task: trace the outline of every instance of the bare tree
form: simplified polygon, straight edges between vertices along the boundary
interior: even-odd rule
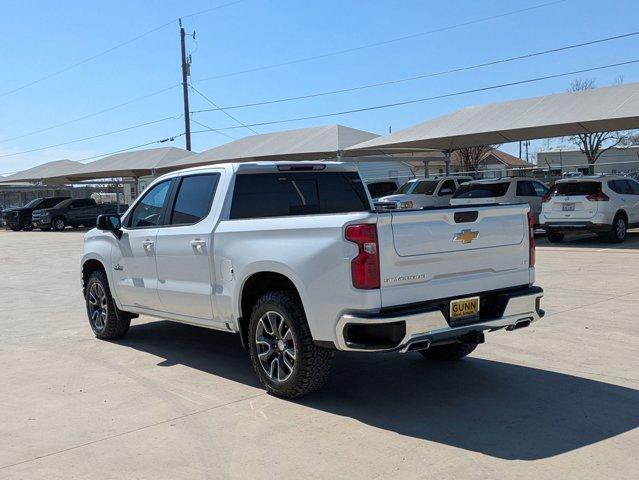
[[[591,174],[594,170],[594,165],[601,155],[606,151],[616,146],[624,141],[625,136],[620,132],[600,132],[598,133],[588,133],[575,135],[567,138],[568,140],[578,146],[581,152],[586,156]],[[569,91],[574,92],[587,90],[595,88],[595,81],[592,79],[576,79],[571,82]],[[617,83],[624,81],[618,78]]]
[[[483,145],[481,146],[468,147],[457,149],[456,151],[459,156],[464,172],[477,172],[485,161],[487,156],[491,151],[500,145]]]

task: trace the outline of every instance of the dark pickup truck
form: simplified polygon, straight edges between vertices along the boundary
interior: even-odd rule
[[[69,197],[61,196],[59,197],[55,197],[37,198],[29,202],[22,207],[4,209],[2,212],[3,219],[3,223],[13,231],[28,230],[32,229],[32,213],[38,209],[45,209],[53,207],[63,201],[69,199]]]
[[[68,199],[58,204],[53,208],[48,208],[37,210],[32,213],[32,223],[34,228],[38,228],[44,231],[53,230],[58,231],[62,231],[68,226],[76,227],[81,226],[95,226],[96,222],[98,216],[104,214],[115,214],[125,212],[128,206],[123,204],[98,204],[92,199]]]

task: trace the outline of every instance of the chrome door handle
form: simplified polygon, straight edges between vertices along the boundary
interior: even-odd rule
[[[195,239],[190,242],[190,245],[195,248],[199,251],[202,251],[205,246],[206,246],[206,242],[205,240]]]
[[[150,250],[153,246],[154,245],[154,241],[148,240],[146,240],[142,242],[143,249],[144,248]]]

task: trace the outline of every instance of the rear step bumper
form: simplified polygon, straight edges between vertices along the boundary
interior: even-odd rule
[[[600,232],[607,232],[612,229],[612,225],[608,224],[594,223],[590,221],[555,221],[549,220],[541,224],[541,228],[547,231],[562,233],[565,232],[578,232],[583,231],[599,233]]]
[[[496,317],[482,318],[472,323],[451,326],[440,308],[429,306],[396,314],[382,313],[377,314],[355,313],[341,315],[336,328],[337,346],[338,350],[367,352],[382,351],[399,351],[403,353],[410,351],[424,349],[434,345],[469,339],[482,338],[484,332],[498,330],[504,328],[510,331],[526,327],[544,316],[544,312],[540,307],[540,300],[543,296],[543,291],[539,286],[502,291],[497,294],[504,305],[502,313]],[[439,303],[447,305],[451,299],[443,299],[429,304]]]

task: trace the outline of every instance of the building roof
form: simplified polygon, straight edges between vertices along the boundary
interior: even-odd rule
[[[359,151],[366,149],[390,152],[394,151],[449,150],[470,146],[500,144],[506,142],[606,131],[612,131],[639,128],[639,82],[623,85],[516,100],[466,108],[394,133],[358,144],[346,149]]]
[[[379,135],[336,124],[323,126],[282,131],[248,136],[205,151],[191,157],[169,162],[162,166],[161,170],[167,170],[199,165],[230,162],[242,162],[262,160],[314,160],[336,158],[339,152],[352,145],[372,139]]]

